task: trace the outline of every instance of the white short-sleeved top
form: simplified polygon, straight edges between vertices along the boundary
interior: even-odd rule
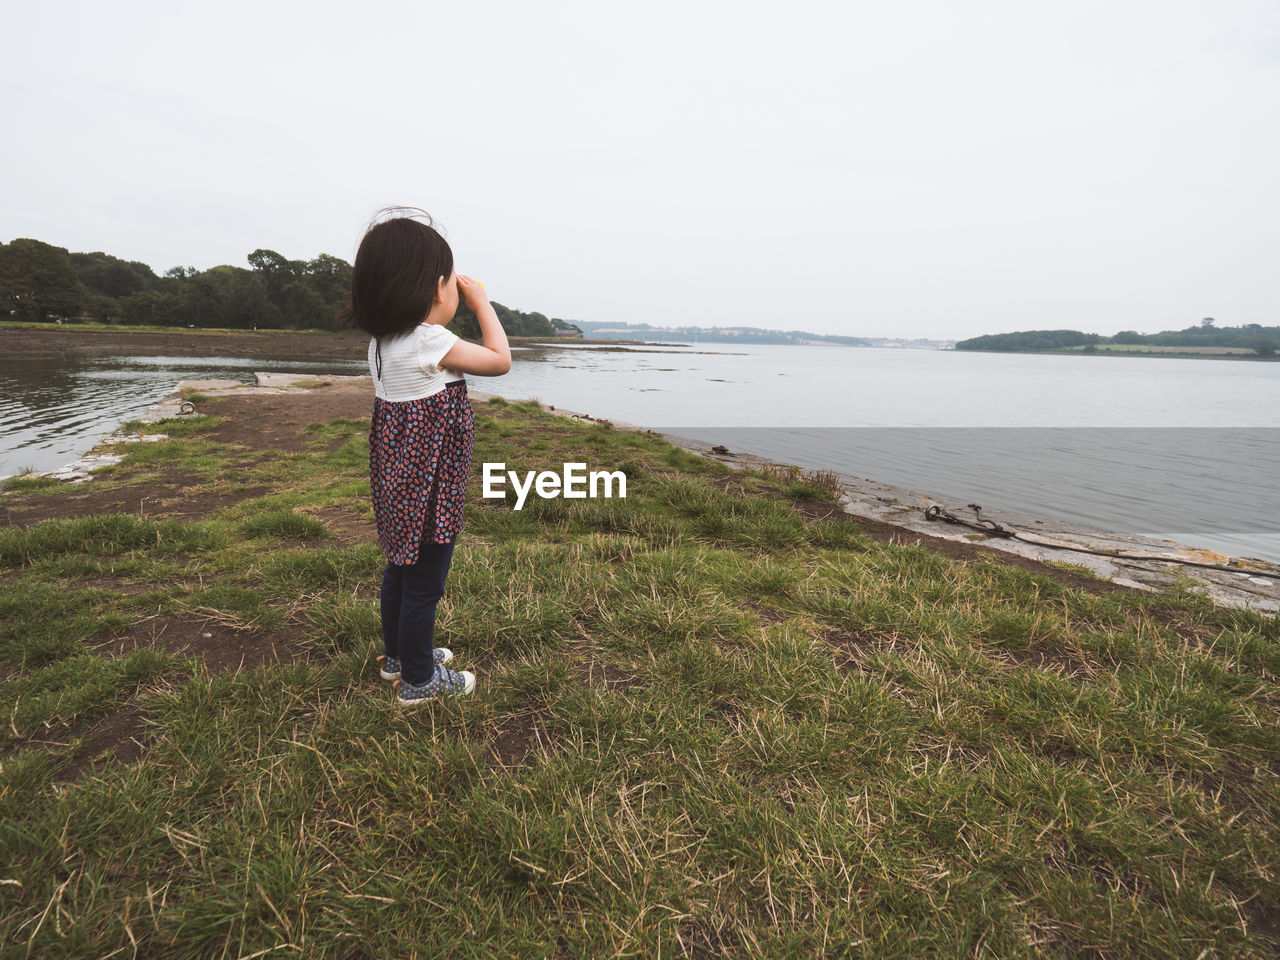
[[[423,323],[406,332],[391,336],[384,336],[381,341],[381,377],[378,365],[378,338],[371,338],[368,353],[370,374],[374,382],[376,396],[386,401],[399,402],[425,398],[442,390],[449,381],[463,378],[462,372],[439,366],[439,361],[460,338],[442,325]]]

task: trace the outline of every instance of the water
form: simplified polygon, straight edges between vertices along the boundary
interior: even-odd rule
[[[1274,427],[1280,407],[1280,363],[1236,361],[979,353],[929,350],[765,345],[654,346],[651,352],[622,352],[558,346],[521,350],[510,374],[493,381],[475,378],[477,385],[513,397],[538,397],[548,403],[646,426],[781,428],[918,427]]]
[[[647,354],[557,347],[526,351],[510,374],[488,387],[508,397],[527,397],[817,469],[831,469],[932,495],[979,503],[997,520],[1003,510],[1097,528],[1167,538],[1233,555],[1280,559],[1280,434],[1274,413],[1280,409],[1280,364],[1256,362],[783,346],[662,346]]]
[[[1106,529],[1164,536],[1227,553],[1280,560],[1280,445],[1273,411],[1280,410],[1280,364],[1207,360],[995,354],[940,351],[761,345],[659,345],[627,351],[560,343],[515,351],[513,370],[503,378],[468,377],[474,387],[716,443],[817,469],[828,468],[932,494],[980,503],[998,520],[1001,509]],[[0,359],[0,474],[61,467],[169,391],[183,378],[251,379],[253,370],[365,373],[364,361],[155,357],[102,357],[67,360]]]
[[[252,383],[254,371],[286,371],[362,374],[368,371],[363,361],[321,361],[280,358],[172,357],[165,356],[57,358],[0,356],[0,477],[30,469],[40,472],[53,470],[78,458],[122,423],[136,418],[185,379],[223,379]]]

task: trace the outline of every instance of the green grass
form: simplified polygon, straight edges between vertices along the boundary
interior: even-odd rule
[[[55,478],[35,475],[16,475],[3,480],[2,489],[7,492],[28,492],[40,490],[51,490],[59,487],[62,482]]]
[[[1274,618],[1217,608],[1190,592],[1093,594],[990,559],[960,564],[920,546],[872,542],[846,519],[806,520],[791,501],[831,497],[822,476],[739,474],[647,435],[570,422],[529,403],[477,403],[477,439],[466,520],[438,618],[438,640],[480,677],[476,697],[403,713],[371,662],[382,646],[376,593],[383,560],[376,543],[339,539],[323,518],[368,516],[366,424],[356,420],[308,425],[299,452],[231,451],[204,435],[212,416],[163,444],[138,445],[102,483],[130,483],[180,468],[197,493],[269,488],[190,522],[112,514],[0,529],[0,958],[107,956],[320,956],[1273,957],[1280,946],[1280,786],[1280,626]],[[206,670],[198,657],[144,646],[113,659],[102,647],[163,618],[205,618],[249,642],[294,642],[304,659],[229,673]],[[480,464],[502,460],[510,470],[558,470],[565,460],[628,472],[626,500],[528,500],[524,510],[478,496]],[[97,729],[132,711],[145,749],[130,761],[90,754]],[[33,487],[14,499],[58,496]]]

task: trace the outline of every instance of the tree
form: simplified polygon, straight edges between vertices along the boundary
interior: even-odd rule
[[[84,305],[84,313],[88,318],[107,323],[115,323],[122,319],[124,315],[120,300],[113,297],[90,293],[85,296]]]
[[[301,281],[295,281],[284,288],[282,295],[286,323],[291,327],[298,329],[315,328],[333,328],[335,324],[334,319],[336,311],[329,309],[321,295]]]
[[[137,292],[121,299],[119,303],[123,316],[123,322],[138,325],[168,325],[180,323],[180,296],[171,292],[146,290]]]
[[[1214,327],[1215,323],[1214,318],[1210,317],[1202,318],[1200,325],[1201,329],[1209,329]]]
[[[206,286],[209,296],[200,302],[203,319],[187,321],[229,328],[280,327],[285,325],[285,318],[279,310],[267,300],[260,284],[252,272],[236,266],[220,265],[209,269],[192,281]]]
[[[549,318],[539,312],[524,314],[524,336],[554,336],[555,330]]]
[[[76,316],[82,303],[82,292],[69,258],[68,251],[33,239],[20,238],[0,247],[0,302],[4,302],[4,315],[13,310],[19,320],[42,321],[51,316]]]
[[[481,340],[482,334],[475,313],[465,303],[460,303],[454,317],[448,325],[448,329],[464,339]]]
[[[314,259],[306,263],[304,276],[309,286],[319,294],[327,304],[340,308],[350,297],[352,267],[345,260],[326,254],[320,254]]]
[[[87,293],[119,299],[141,290],[156,286],[157,278],[148,265],[138,262],[128,262],[101,252],[88,253],[70,253],[70,260],[80,282]]]
[[[960,350],[1026,351],[1053,350],[1101,342],[1104,338],[1097,334],[1071,330],[1041,330],[1037,331],[1021,331],[1005,334],[986,335],[958,342],[955,349]]]
[[[248,255],[247,259],[252,269],[256,272],[271,274],[276,273],[288,272],[291,263],[278,252],[260,247]]]
[[[248,255],[247,259],[263,289],[268,301],[284,312],[285,306],[283,296],[284,289],[304,272],[305,264],[301,261],[289,261],[276,251],[260,248]]]

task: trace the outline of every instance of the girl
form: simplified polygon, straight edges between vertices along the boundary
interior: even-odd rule
[[[505,333],[480,283],[455,272],[451,249],[424,211],[392,207],[392,217],[373,224],[363,237],[353,266],[351,300],[343,315],[371,336],[368,357],[376,391],[370,431],[370,483],[379,540],[387,561],[380,590],[384,653],[380,658],[382,678],[396,680],[398,703],[405,706],[424,703],[443,695],[468,695],[475,689],[475,674],[446,668],[453,655],[447,648],[434,648],[434,620],[462,520],[466,481],[472,453],[474,419],[462,373],[497,376],[510,370],[511,356]],[[446,328],[462,300],[477,314],[484,346],[464,341]]]

